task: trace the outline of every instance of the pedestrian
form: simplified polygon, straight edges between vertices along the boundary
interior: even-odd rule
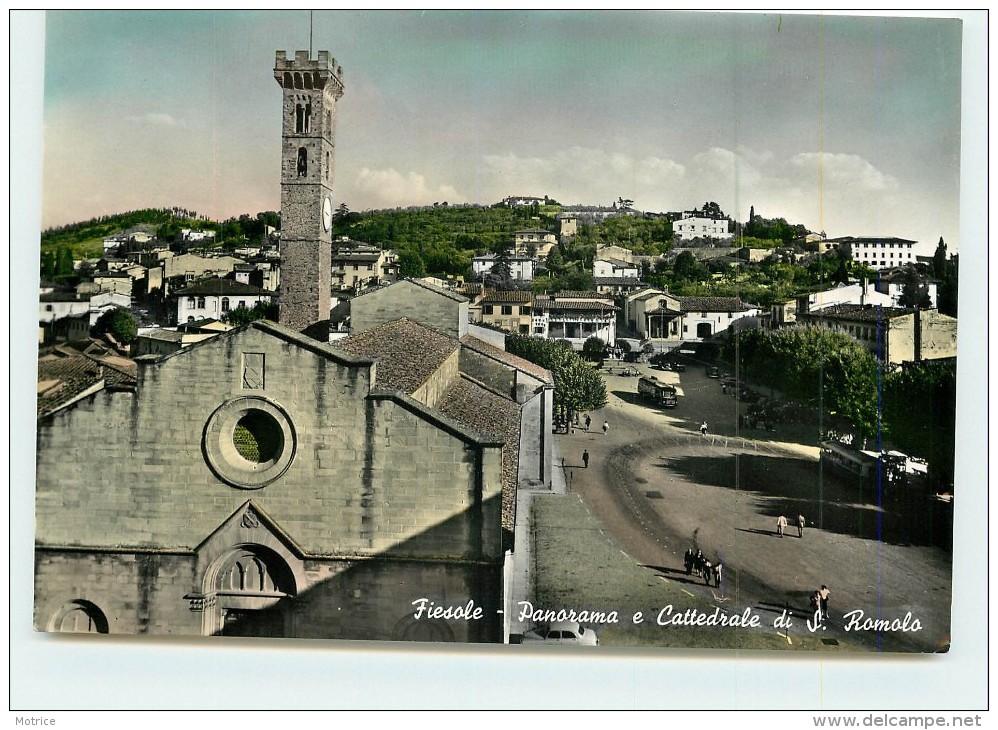
[[[588,450],[584,450],[582,457],[584,468],[588,468],[590,457]]]
[[[777,532],[781,539],[784,535],[785,528],[787,527],[788,523],[787,518],[783,515],[779,515],[777,522]]]
[[[724,382],[722,382],[722,394],[727,395],[727,384]]]
[[[710,585],[710,579],[713,573],[713,565],[710,561],[705,559],[702,568],[702,576],[705,585]]]
[[[578,427],[580,423],[579,413],[575,412],[574,411],[573,418],[573,422],[576,427]]]
[[[722,563],[719,559],[718,561],[714,566],[713,576],[714,578],[714,586],[718,588],[720,587],[722,575]]]
[[[684,555],[684,565],[686,573],[688,576],[692,573],[694,565],[694,556],[693,549],[689,548]]]
[[[604,435],[606,435],[608,431],[609,427],[608,421],[604,421],[603,427],[603,431]]]
[[[707,434],[708,430],[708,426],[706,421],[703,421],[700,426],[699,429],[702,436],[705,437]]]
[[[802,515],[798,515],[797,521],[798,527],[799,537],[802,538],[806,521],[805,517]]]
[[[827,586],[823,584],[818,592],[820,603],[820,611],[822,619],[827,619],[828,615],[828,603],[830,592]]]
[[[588,413],[586,413],[584,418],[586,431],[589,431],[592,419]]]

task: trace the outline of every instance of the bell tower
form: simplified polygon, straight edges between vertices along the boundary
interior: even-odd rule
[[[299,332],[328,318],[330,309],[332,200],[336,103],[343,93],[342,70],[327,51],[318,51],[318,59],[311,59],[308,51],[296,51],[293,60],[289,60],[285,51],[276,51],[274,77],[283,90],[281,188],[281,278],[279,322]]]

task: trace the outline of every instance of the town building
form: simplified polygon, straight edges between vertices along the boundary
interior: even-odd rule
[[[358,292],[366,288],[392,282],[398,277],[398,257],[395,251],[381,249],[377,247],[350,241],[340,243],[331,258],[333,290]]]
[[[544,205],[548,203],[549,197],[545,195],[544,197],[526,196],[509,196],[502,201],[502,204],[510,208],[517,207],[527,207],[535,204],[540,205]]]
[[[684,213],[683,217],[673,223],[673,231],[675,238],[683,240],[698,239],[706,239],[725,240],[733,238],[733,234],[729,229],[730,220],[726,217],[716,218],[703,215],[698,211]]]
[[[735,327],[737,322],[750,318],[758,318],[759,308],[743,303],[738,297],[677,297],[683,314],[682,321],[682,339],[704,340]],[[742,321],[740,326],[745,326],[747,322]],[[758,323],[753,321],[753,325]]]
[[[533,321],[533,295],[531,291],[515,290],[488,290],[479,301],[479,308],[481,313],[479,321],[489,326],[496,327],[513,333],[524,334],[530,334]]]
[[[556,235],[544,229],[522,229],[514,232],[514,254],[523,257],[545,259],[557,242]]]
[[[922,310],[870,305],[841,304],[798,315],[798,320],[805,324],[843,333],[855,338],[873,355],[885,365],[894,366],[908,362],[957,357],[957,319],[940,313],[934,309]]]
[[[274,299],[275,293],[228,278],[211,278],[202,280],[190,286],[172,293],[171,298],[176,304],[176,316],[175,323],[186,323],[208,318],[220,319],[232,310],[240,308],[251,309],[261,302],[268,303]]]
[[[640,275],[640,265],[633,262],[610,257],[602,258],[598,252],[593,262],[593,274],[594,278],[612,278],[627,277],[638,278]]]
[[[893,237],[854,237],[848,236],[825,240],[826,245],[836,245],[844,254],[854,261],[875,270],[880,269],[897,267],[916,263],[914,251],[915,241]]]
[[[648,288],[628,296],[625,306],[625,316],[628,327],[638,333],[642,338],[655,341],[658,345],[668,348],[670,344],[676,345],[684,341],[694,342],[706,340],[733,328],[758,325],[759,308],[743,303],[738,297],[698,297],[674,296],[665,291]]]
[[[548,295],[537,295],[534,300],[532,333],[545,339],[569,341],[574,349],[581,350],[586,340],[597,336],[610,346],[616,346],[616,308],[611,297],[590,291],[586,292],[563,291]]]
[[[648,287],[628,295],[625,304],[625,320],[629,329],[637,333],[642,340],[681,340],[682,336],[681,318],[682,310],[679,299],[659,289]]]
[[[525,255],[512,254],[507,257],[511,278],[515,281],[531,282],[534,278],[535,266],[535,260]],[[496,262],[496,255],[491,253],[475,255],[472,260],[472,274],[476,279],[480,279],[491,272]]]

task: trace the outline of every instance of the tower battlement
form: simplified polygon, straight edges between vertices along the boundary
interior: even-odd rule
[[[284,89],[323,89],[332,81],[334,94],[339,98],[343,92],[343,71],[328,51],[319,50],[316,59],[311,59],[308,51],[296,50],[293,59],[288,59],[286,51],[276,51],[274,77]]]

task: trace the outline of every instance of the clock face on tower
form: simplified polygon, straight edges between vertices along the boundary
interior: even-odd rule
[[[322,207],[322,223],[324,230],[328,232],[330,230],[332,222],[332,207],[330,198],[327,196],[323,198]]]

